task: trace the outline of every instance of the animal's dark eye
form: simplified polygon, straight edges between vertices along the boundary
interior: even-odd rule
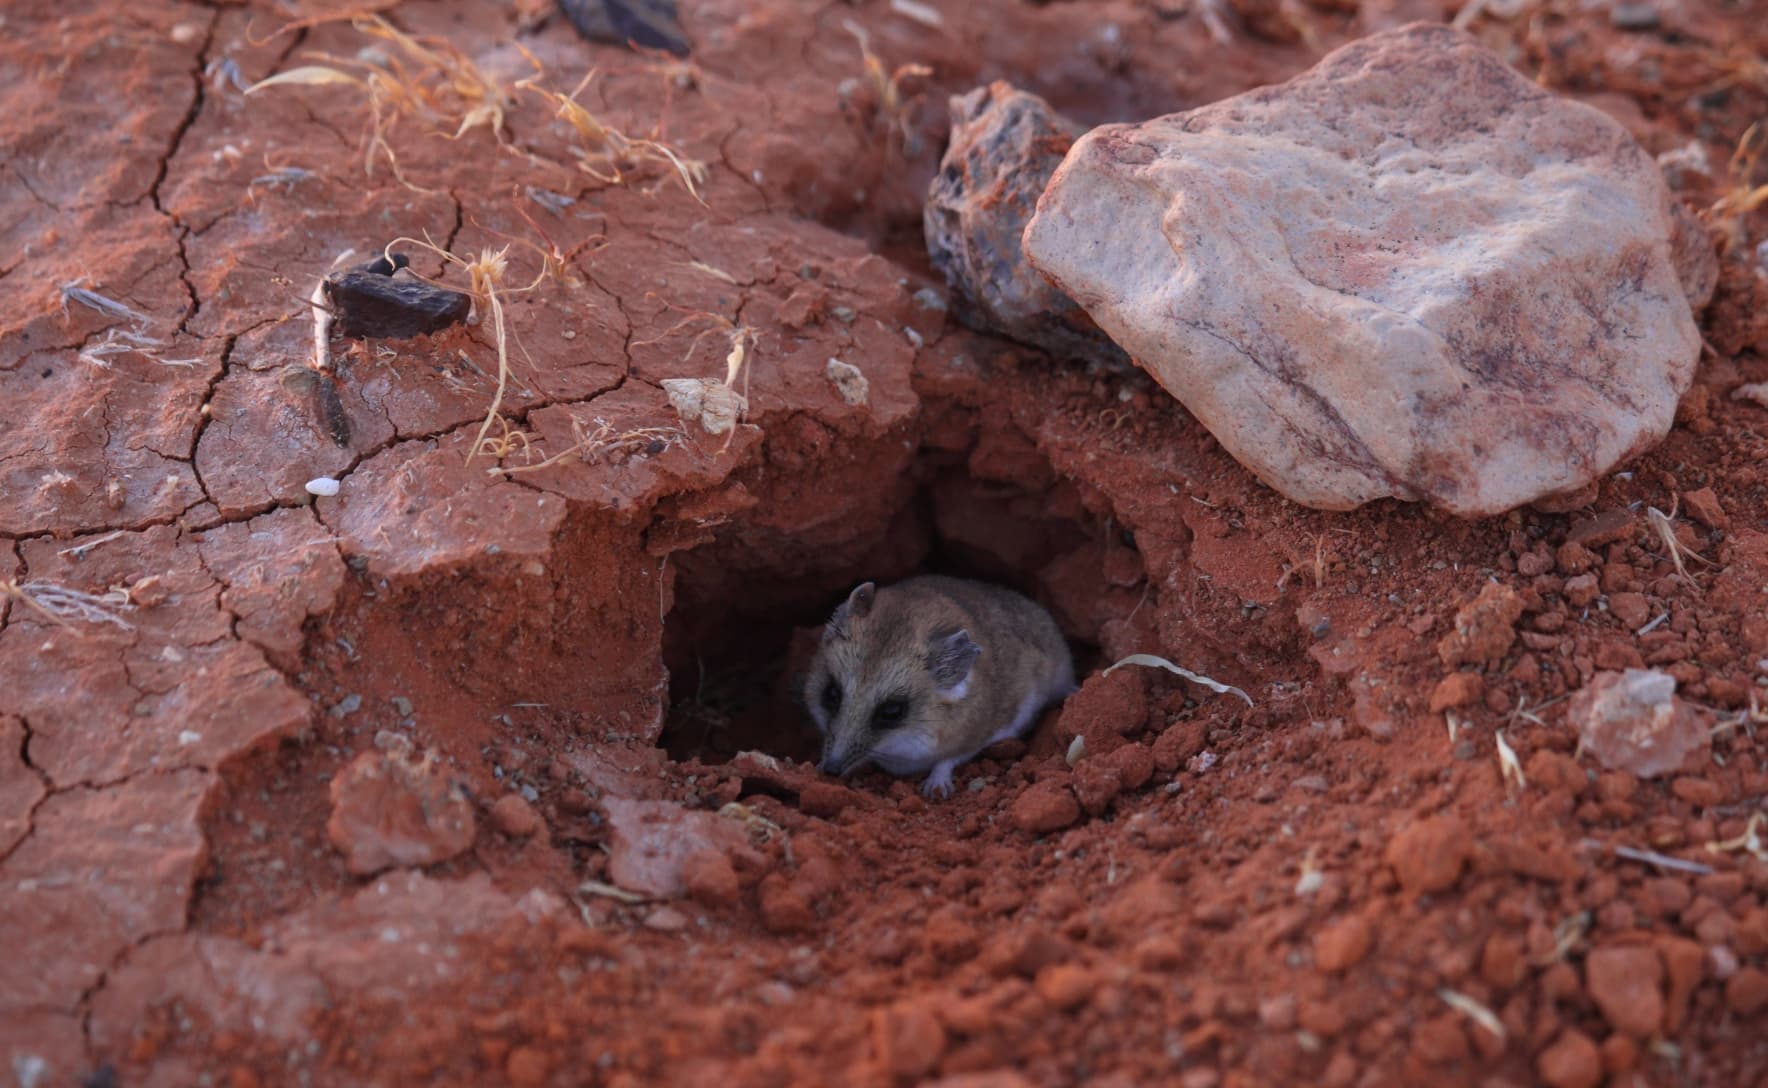
[[[831,714],[838,712],[842,702],[843,694],[839,683],[831,677],[825,684],[821,696],[822,705],[827,712]]]
[[[882,702],[876,707],[873,717],[874,725],[885,728],[893,727],[901,724],[906,714],[908,707],[907,701],[899,697],[893,697]]]

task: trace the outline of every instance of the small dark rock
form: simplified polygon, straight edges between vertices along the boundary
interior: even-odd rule
[[[924,214],[924,230],[930,257],[952,288],[952,310],[966,325],[1048,350],[1059,358],[1098,361],[1122,370],[1131,367],[1127,355],[1095,325],[1080,306],[1048,282],[1025,258],[1020,239],[1047,182],[1083,128],[1055,112],[1044,100],[1001,81],[950,99],[953,137],[930,188]]]
[[[395,255],[390,261],[384,256],[355,269],[328,276],[324,284],[325,295],[336,314],[335,331],[344,337],[401,339],[435,332],[466,320],[471,308],[471,295],[411,279],[392,276],[406,261],[403,255]]]
[[[559,7],[582,36],[590,40],[664,50],[677,56],[687,56],[691,49],[681,30],[675,0],[559,0]]]
[[[409,266],[409,257],[401,253],[395,253],[390,255],[384,254],[362,266],[358,270],[381,276],[391,276],[397,271]]]

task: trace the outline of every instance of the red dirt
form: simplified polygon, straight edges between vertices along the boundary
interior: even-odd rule
[[[1768,281],[1756,265],[1768,211],[1726,225],[1720,289],[1702,324],[1713,349],[1665,444],[1604,482],[1584,509],[1465,522],[1386,502],[1346,515],[1300,510],[1261,487],[1145,377],[1078,373],[949,322],[917,239],[950,93],[1006,77],[1088,123],[1182,109],[1295,73],[1326,47],[1405,18],[1453,14],[1436,2],[1240,6],[1248,23],[1223,47],[1183,4],[978,2],[928,28],[883,4],[686,3],[690,66],[583,42],[546,4],[378,4],[403,31],[443,38],[509,83],[530,72],[518,40],[564,91],[596,67],[584,104],[634,136],[649,130],[710,167],[697,204],[665,164],[611,185],[569,168],[568,131],[525,91],[508,108],[509,152],[482,126],[453,141],[406,117],[391,135],[405,187],[382,158],[366,177],[362,95],[347,87],[238,87],[367,44],[346,22],[276,29],[341,4],[205,6],[153,0],[116,10],[15,3],[7,9],[0,171],[0,578],[88,592],[115,618],[53,622],[21,596],[0,598],[0,1048],[21,1084],[319,1083],[1100,1085],[1766,1083],[1768,855],[1705,845],[1743,837],[1768,790],[1758,708],[1768,687],[1768,415],[1730,390],[1768,377]],[[931,568],[1012,581],[1050,603],[1093,676],[1029,738],[961,768],[950,802],[874,773],[834,783],[799,762],[813,745],[790,685],[810,627],[852,582]],[[1735,5],[1693,0],[1640,34],[1571,3],[1473,26],[1528,74],[1615,112],[1654,154],[1697,142],[1714,170],[1676,180],[1689,207],[1707,210],[1735,181],[1723,166],[1747,123],[1768,113],[1763,24]],[[599,455],[505,477],[466,459],[493,391],[490,323],[358,351],[340,362],[341,446],[298,374],[312,355],[307,295],[338,254],[424,234],[465,257],[515,238],[505,292],[513,375],[504,413],[529,438],[504,465],[536,463],[606,423]],[[477,813],[471,847],[432,866],[353,876],[331,835],[334,781],[363,753],[412,745]],[[1715,726],[1711,748],[1663,779],[1640,780],[1579,755],[1561,698],[1625,666],[1665,668]],[[746,328],[747,421],[722,437],[681,422],[659,383],[724,375],[728,327]],[[62,297],[75,280],[145,316],[151,351],[79,356],[130,323]],[[883,118],[846,19],[862,24],[886,69],[918,62],[900,118]],[[1247,690],[1253,709],[1156,671],[1096,672],[1128,652],[1155,652]],[[1679,539],[1707,559],[1682,580],[1643,512],[1676,508]],[[870,396],[850,405],[826,376],[830,357],[861,368]],[[1702,875],[1619,857],[1616,846],[1698,862]],[[1519,755],[1527,785],[1504,782],[1497,731]],[[567,259],[533,292],[518,293],[553,247]],[[612,885],[642,883],[683,896],[630,902]],[[525,194],[533,187],[575,198],[556,213]],[[313,501],[304,483],[337,477],[341,494]],[[465,283],[417,249],[417,270]]]

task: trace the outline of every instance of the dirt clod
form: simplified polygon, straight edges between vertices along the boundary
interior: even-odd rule
[[[1451,815],[1440,815],[1407,823],[1389,842],[1383,857],[1393,869],[1403,889],[1411,896],[1446,891],[1457,883],[1467,860],[1470,842],[1467,828],[1461,820]]]
[[[1564,1032],[1538,1056],[1536,1068],[1544,1083],[1553,1088],[1595,1088],[1603,1078],[1601,1054],[1595,1042],[1582,1032],[1572,1029]]]
[[[688,855],[682,863],[681,875],[686,894],[694,900],[709,907],[722,908],[735,904],[741,896],[741,884],[735,868],[727,855],[719,850],[703,849]]]
[[[1060,830],[1074,824],[1081,817],[1081,805],[1067,785],[1056,781],[1045,781],[1034,785],[1021,794],[1012,805],[1011,816],[1014,826],[1029,834],[1042,834]]]
[[[473,842],[476,823],[471,803],[455,778],[430,754],[415,756],[399,751],[362,753],[333,780],[330,788],[332,808],[326,827],[331,843],[344,854],[347,868],[355,875],[369,875],[390,867],[434,864],[465,852]]]
[[[533,835],[543,828],[544,822],[533,806],[520,796],[512,793],[499,798],[492,806],[489,813],[490,823],[501,833],[513,838],[525,838]]]
[[[782,874],[774,873],[764,878],[759,886],[759,903],[762,921],[770,932],[781,934],[806,933],[816,926],[817,918],[810,900]]]
[[[1071,1011],[1090,999],[1099,985],[1099,979],[1093,970],[1083,965],[1071,963],[1063,963],[1050,966],[1038,972],[1035,982],[1037,993],[1054,1008],[1060,1011]]]
[[[1586,959],[1585,967],[1587,987],[1592,999],[1610,1023],[1617,1029],[1642,1040],[1658,1032],[1663,1019],[1664,1003],[1660,987],[1663,975],[1663,966],[1655,950],[1644,946],[1622,947],[1609,946],[1593,950]]]
[[[1320,970],[1331,973],[1342,972],[1362,961],[1372,947],[1374,932],[1368,919],[1363,914],[1353,914],[1330,924],[1320,931],[1314,942],[1314,962]]]
[[[873,1046],[879,1062],[892,1076],[907,1078],[923,1077],[936,1068],[947,1045],[947,1036],[937,1017],[926,1008],[910,1004],[898,1004],[875,1012],[872,1017],[872,1034]]]
[[[1768,971],[1753,967],[1745,967],[1738,970],[1725,984],[1724,993],[1726,1003],[1733,1012],[1743,1016],[1753,1015],[1768,1007]]]
[[[1483,665],[1492,663],[1502,656],[1515,640],[1515,624],[1523,613],[1524,601],[1517,592],[1500,582],[1487,582],[1476,598],[1455,614],[1453,630],[1438,642],[1436,651],[1444,664],[1453,667],[1465,664]]]
[[[1475,672],[1453,672],[1443,678],[1432,692],[1428,705],[1431,713],[1439,713],[1447,709],[1464,707],[1476,702],[1481,698],[1484,688],[1483,679]]]

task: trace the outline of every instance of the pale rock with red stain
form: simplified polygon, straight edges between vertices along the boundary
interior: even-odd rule
[[[347,868],[356,875],[368,875],[390,867],[429,865],[457,856],[471,846],[477,829],[473,806],[458,781],[430,754],[414,755],[404,745],[389,752],[363,752],[331,782],[332,811],[326,827],[330,841],[345,857]]]
[[[1619,124],[1592,108],[1541,90],[1462,32],[1418,23],[1344,46],[1290,82],[1137,124],[1102,125],[1078,141],[1054,175],[1022,239],[1029,259],[1195,414],[1241,463],[1294,502],[1343,511],[1382,497],[1426,502],[1463,516],[1484,516],[1581,488],[1665,436],[1701,351],[1690,300],[1701,304],[1706,262],[1678,270],[1691,220],[1678,214],[1656,165]]]
[[[1627,669],[1623,672],[1600,672],[1568,702],[1566,717],[1576,731],[1583,751],[1594,756],[1603,766],[1650,778],[1674,772],[1691,756],[1707,748],[1710,729],[1693,708],[1675,696],[1676,679],[1658,670]]]

